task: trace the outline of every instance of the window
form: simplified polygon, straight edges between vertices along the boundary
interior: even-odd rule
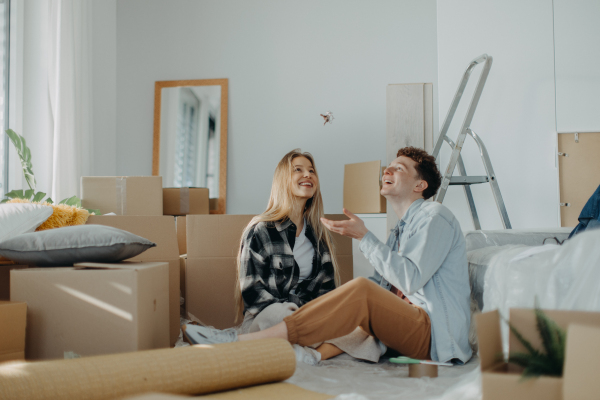
[[[176,145],[176,158],[174,184],[175,187],[196,187],[197,157],[195,156],[199,129],[198,123],[200,103],[199,100],[189,88],[182,88],[180,94],[180,109],[178,123]]]
[[[9,30],[10,0],[0,0],[0,130],[0,193],[3,197],[7,190],[8,178],[8,147],[9,145],[8,138],[5,132],[8,127],[8,81],[9,49]]]

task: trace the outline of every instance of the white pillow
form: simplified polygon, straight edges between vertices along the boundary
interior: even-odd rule
[[[53,208],[50,206],[26,203],[11,203],[7,204],[0,204],[0,242],[24,233],[32,232],[49,218],[53,212]]]

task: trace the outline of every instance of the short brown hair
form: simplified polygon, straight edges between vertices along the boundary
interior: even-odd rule
[[[410,146],[402,148],[397,152],[397,157],[404,156],[409,158],[416,162],[415,168],[419,178],[426,181],[428,186],[423,192],[424,199],[428,199],[436,194],[441,184],[441,176],[436,164],[435,158],[422,149]]]

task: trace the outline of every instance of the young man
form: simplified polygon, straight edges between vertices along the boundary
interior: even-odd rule
[[[385,245],[367,230],[362,220],[345,209],[344,213],[351,219],[344,221],[322,220],[331,231],[360,240],[360,249],[374,267],[375,273],[370,279],[358,278],[308,303],[289,316],[281,323],[263,331],[237,336],[234,330],[218,331],[200,327],[188,334],[197,342],[208,343],[278,337],[305,346],[347,335],[357,327],[374,336],[387,346],[409,357],[463,363],[469,360],[472,353],[468,340],[470,321],[470,291],[465,241],[458,222],[451,212],[440,203],[424,201],[435,195],[441,183],[441,178],[433,157],[420,149],[409,147],[399,150],[396,158],[383,173],[381,193],[389,202],[400,220]]]

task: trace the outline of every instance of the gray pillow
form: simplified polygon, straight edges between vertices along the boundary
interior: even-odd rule
[[[0,242],[0,255],[20,264],[40,266],[69,266],[79,262],[118,262],[135,256],[156,245],[155,243],[126,231],[112,227],[99,225],[78,225],[80,226],[65,227],[37,232],[22,234],[7,240]]]

